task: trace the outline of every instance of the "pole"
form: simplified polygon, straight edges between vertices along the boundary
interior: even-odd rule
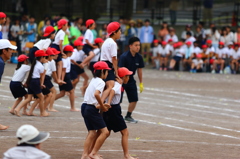
[[[110,13],[110,0],[107,0],[107,13]]]
[[[136,13],[137,1],[138,0],[134,0],[133,3],[133,13]]]

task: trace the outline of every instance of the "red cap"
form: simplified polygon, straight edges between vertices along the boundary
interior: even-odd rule
[[[202,58],[202,55],[201,54],[197,54],[197,58]]]
[[[127,75],[132,75],[133,73],[133,72],[128,70],[127,68],[123,67],[122,67],[118,69],[118,75],[119,77],[123,77]]]
[[[66,19],[60,19],[57,24],[58,25],[58,29],[61,29],[63,25],[64,25],[68,23]]]
[[[4,12],[0,12],[0,18],[6,18],[6,14]]]
[[[167,45],[167,42],[166,41],[162,41],[162,45]]]
[[[169,44],[169,42],[173,42],[172,38],[171,40],[170,38],[168,41]]]
[[[58,51],[58,50],[54,48],[50,48],[54,53],[56,55],[60,53],[60,51]]]
[[[152,43],[158,43],[160,42],[156,39],[152,41],[154,42]]]
[[[112,23],[108,24],[107,29],[108,36],[112,34],[114,32],[120,28],[120,23],[116,22],[110,22]]]
[[[95,44],[104,42],[105,41],[101,38],[96,38],[94,41]]]
[[[29,57],[23,54],[18,57],[18,62],[22,62],[29,58]]]
[[[211,44],[213,42],[211,40],[207,40],[206,42],[207,44]]]
[[[74,49],[71,45],[68,45],[64,47],[63,51],[69,52],[73,52],[73,48]]]
[[[82,36],[80,36],[80,38],[79,36],[77,40],[83,41],[84,37]]]
[[[36,57],[49,56],[44,52],[46,51],[41,50],[37,50],[35,53],[35,57]]]
[[[220,40],[219,45],[224,45],[224,42],[221,42]]]
[[[179,41],[180,42],[177,42],[180,47],[181,45],[182,47],[183,43]]]
[[[74,41],[74,46],[82,46],[85,45],[81,42],[83,41],[77,40]]]
[[[185,45],[191,45],[193,43],[189,41],[185,43],[187,44]]]
[[[44,32],[44,35],[42,36],[46,37],[50,35],[51,33],[55,31],[55,29],[51,26],[47,26]]]
[[[202,48],[207,48],[207,45],[202,45]]]
[[[96,62],[93,66],[95,71],[96,70],[110,70],[112,69],[108,67],[107,63],[103,61],[98,61],[100,62]]]
[[[51,48],[49,48],[46,50],[46,54],[49,55],[47,56],[54,55],[56,54],[53,52]]]
[[[213,64],[214,60],[215,59],[210,59],[209,63],[212,64]]]
[[[175,48],[181,46],[177,43],[174,43],[173,46]]]
[[[86,22],[86,26],[87,28],[92,24],[96,22],[92,19],[88,19]]]

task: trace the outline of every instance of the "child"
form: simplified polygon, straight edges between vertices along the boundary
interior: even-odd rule
[[[117,43],[115,42],[118,38],[119,40],[121,35],[121,31],[120,24],[117,22],[112,22],[107,26],[107,30],[109,38],[105,40],[102,46],[101,51],[101,56],[100,60],[103,61],[104,61],[108,64],[109,68],[112,68],[112,70],[110,70],[106,79],[105,78],[106,84],[106,89],[103,93],[102,97],[102,101],[104,101],[106,99],[114,85],[115,77],[119,78],[118,77],[117,70],[118,63],[117,58]]]
[[[122,146],[124,154],[124,159],[136,159],[132,157],[131,157],[128,151],[128,130],[125,122],[122,115],[121,114],[121,105],[120,107],[121,91],[122,85],[116,81],[114,86],[110,92],[110,94],[108,98],[107,104],[111,105],[111,107],[108,111],[103,113],[103,117],[109,131],[109,136],[112,129],[115,133],[120,131],[122,135]],[[134,73],[133,72],[124,67],[118,69],[118,74],[124,84],[127,84],[129,79],[129,75],[131,75]]]
[[[239,67],[240,53],[238,49],[239,49],[239,45],[237,44],[235,44],[234,47],[233,51],[230,53],[230,58],[231,60],[230,65],[231,63],[232,74],[236,74],[238,70]]]
[[[159,42],[156,38],[153,42],[154,47],[152,49],[152,55],[151,59],[152,61],[153,69],[159,69],[159,61],[160,63],[159,58],[159,52],[161,48],[160,44],[159,46]]]
[[[75,98],[73,86],[72,84],[70,75],[71,65],[70,57],[71,57],[73,51],[73,47],[69,45],[67,45],[63,50],[65,55],[63,59],[62,60],[63,64],[62,73],[62,78],[61,80],[65,82],[65,84],[61,84],[59,85],[60,93],[56,95],[55,101],[56,100],[64,96],[65,94],[65,92],[69,92],[69,98],[71,107],[70,111],[80,111],[74,107]]]
[[[174,55],[170,62],[169,70],[173,70],[176,64],[176,63],[181,61],[184,54],[184,49],[181,48],[181,45],[179,41],[177,44],[176,42],[173,46],[174,48],[173,55]]]
[[[35,57],[34,58],[34,53],[38,50],[42,50],[46,51],[49,46],[51,45],[51,43],[55,36],[55,31],[53,27],[52,26],[48,26],[48,28],[47,26],[44,32],[43,38],[44,36],[44,38],[40,40],[36,43],[35,43],[33,48],[31,50],[30,48],[29,59],[31,63],[33,62]]]
[[[110,106],[106,104],[103,104],[101,97],[103,90],[105,86],[105,82],[103,80],[107,78],[109,68],[106,62],[101,61],[94,64],[94,77],[89,84],[89,85],[84,96],[84,100],[82,105],[81,108],[81,112],[84,119],[85,124],[88,130],[88,134],[84,144],[84,150],[81,159],[86,159],[90,158],[99,159],[97,153],[104,142],[108,135],[108,131],[106,127],[106,125],[101,114],[99,113],[99,109],[103,111],[107,111]],[[96,131],[97,129],[99,133],[100,132],[99,136],[98,136]]]
[[[58,54],[58,58],[55,60],[57,64],[57,73],[58,79],[62,79],[62,70],[63,66],[62,59],[62,55],[64,55],[63,48],[63,42],[65,35],[65,33],[68,27],[68,23],[67,20],[63,19],[59,20],[57,24],[58,28],[57,33],[56,31],[56,35],[52,44],[51,47],[56,49],[62,53]]]
[[[42,50],[37,50],[35,53],[35,58],[32,64],[29,75],[28,76],[26,84],[27,84],[28,90],[28,96],[18,107],[14,109],[14,114],[20,117],[20,115],[19,113],[22,107],[23,107],[28,103],[30,102],[34,94],[39,98],[40,115],[43,117],[49,116],[49,113],[47,113],[43,105],[44,100],[44,96],[42,93],[42,92],[41,88],[45,88],[44,84],[43,86],[44,79],[44,75],[43,77],[44,71],[44,66],[41,64],[45,62],[45,56],[47,56],[47,54]]]
[[[202,56],[203,55],[199,54],[195,57],[197,57],[197,59],[193,59],[192,62],[190,73],[202,72],[203,63]]]
[[[168,43],[164,41],[162,41],[162,46],[159,51],[160,57],[160,62],[159,62],[161,65],[159,69],[159,70],[163,70],[166,71],[167,69],[168,59],[171,53],[171,49],[170,46],[171,48],[170,44],[166,44]]]
[[[192,63],[192,58],[193,60],[194,56],[193,52],[194,54],[193,50],[194,52],[192,45],[192,43],[193,42],[189,41],[185,43],[186,45],[184,49],[185,51],[184,59],[183,60],[183,64],[185,71],[189,71]]]
[[[14,110],[21,101],[22,101],[24,95],[26,100],[27,96],[27,92],[24,87],[27,84],[22,84],[28,71],[30,70],[30,66],[28,66],[28,58],[27,56],[22,54],[18,58],[18,64],[11,81],[10,84],[10,89],[14,98],[18,98],[14,103],[14,104],[9,112],[10,113],[14,115]],[[24,107],[23,113],[21,114],[26,115],[28,115],[27,114],[26,110],[27,106],[26,104]]]
[[[85,73],[84,68],[81,68],[81,64],[83,61],[85,57],[85,53],[82,51],[83,47],[83,43],[79,40],[75,40],[74,43],[75,48],[72,55],[70,59],[71,59],[71,69],[70,73],[73,87],[75,89],[76,86],[79,81],[81,75],[84,79],[83,85],[80,89],[82,92],[83,97],[88,84],[88,80],[89,78],[87,74]]]
[[[226,53],[226,47],[225,49],[224,44],[223,42],[219,42],[218,48],[216,50],[216,59],[214,60],[212,70],[214,71],[212,71],[214,74],[217,68],[217,65],[220,65],[220,69],[219,73],[222,74],[223,74],[224,64],[225,62],[223,58],[223,54]]]

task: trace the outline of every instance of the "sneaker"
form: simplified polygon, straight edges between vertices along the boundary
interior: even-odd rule
[[[195,69],[193,69],[193,73],[197,73],[197,70]]]
[[[131,116],[129,117],[125,117],[125,121],[129,123],[137,123],[138,121],[133,119]]]
[[[165,66],[164,71],[167,71],[167,68]]]
[[[212,70],[211,73],[214,74],[215,74],[215,70]]]
[[[160,67],[159,70],[162,71],[162,67]]]
[[[219,73],[222,74],[223,74],[223,71],[221,69]]]

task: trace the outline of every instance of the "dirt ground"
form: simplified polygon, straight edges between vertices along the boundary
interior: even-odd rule
[[[192,158],[201,159],[229,159],[240,158],[240,126],[239,122],[240,116],[240,88],[239,75],[199,74],[192,74],[185,72],[164,72],[148,69],[144,69],[144,83],[145,89],[143,93],[139,94],[139,101],[133,115],[140,122],[136,124],[127,124],[130,133],[129,140],[129,147],[131,155],[139,157],[139,159],[188,159]],[[87,132],[82,116],[79,112],[70,112],[69,102],[67,96],[55,102],[55,108],[60,112],[52,113],[50,117],[30,117],[24,116],[20,117],[14,116],[8,113],[9,108],[13,105],[14,100],[9,89],[9,85],[15,66],[14,64],[6,64],[6,67],[0,88],[0,123],[11,127],[8,130],[0,131],[0,156],[8,149],[16,145],[17,141],[15,135],[18,128],[23,124],[31,124],[37,127],[41,131],[45,131],[50,132],[50,138],[42,144],[42,150],[51,155],[53,159],[73,159],[80,158],[83,149],[83,145]],[[104,159],[122,159],[123,155],[121,145],[121,137],[120,133],[112,133],[110,137],[105,142],[100,151]],[[80,108],[83,97],[82,98],[79,89],[81,85],[79,82],[76,93],[77,97],[75,103],[77,108]],[[128,104],[126,95],[122,104],[123,114],[125,115]],[[39,114],[39,110],[35,110],[35,114]],[[90,71],[86,72],[90,75]]]

